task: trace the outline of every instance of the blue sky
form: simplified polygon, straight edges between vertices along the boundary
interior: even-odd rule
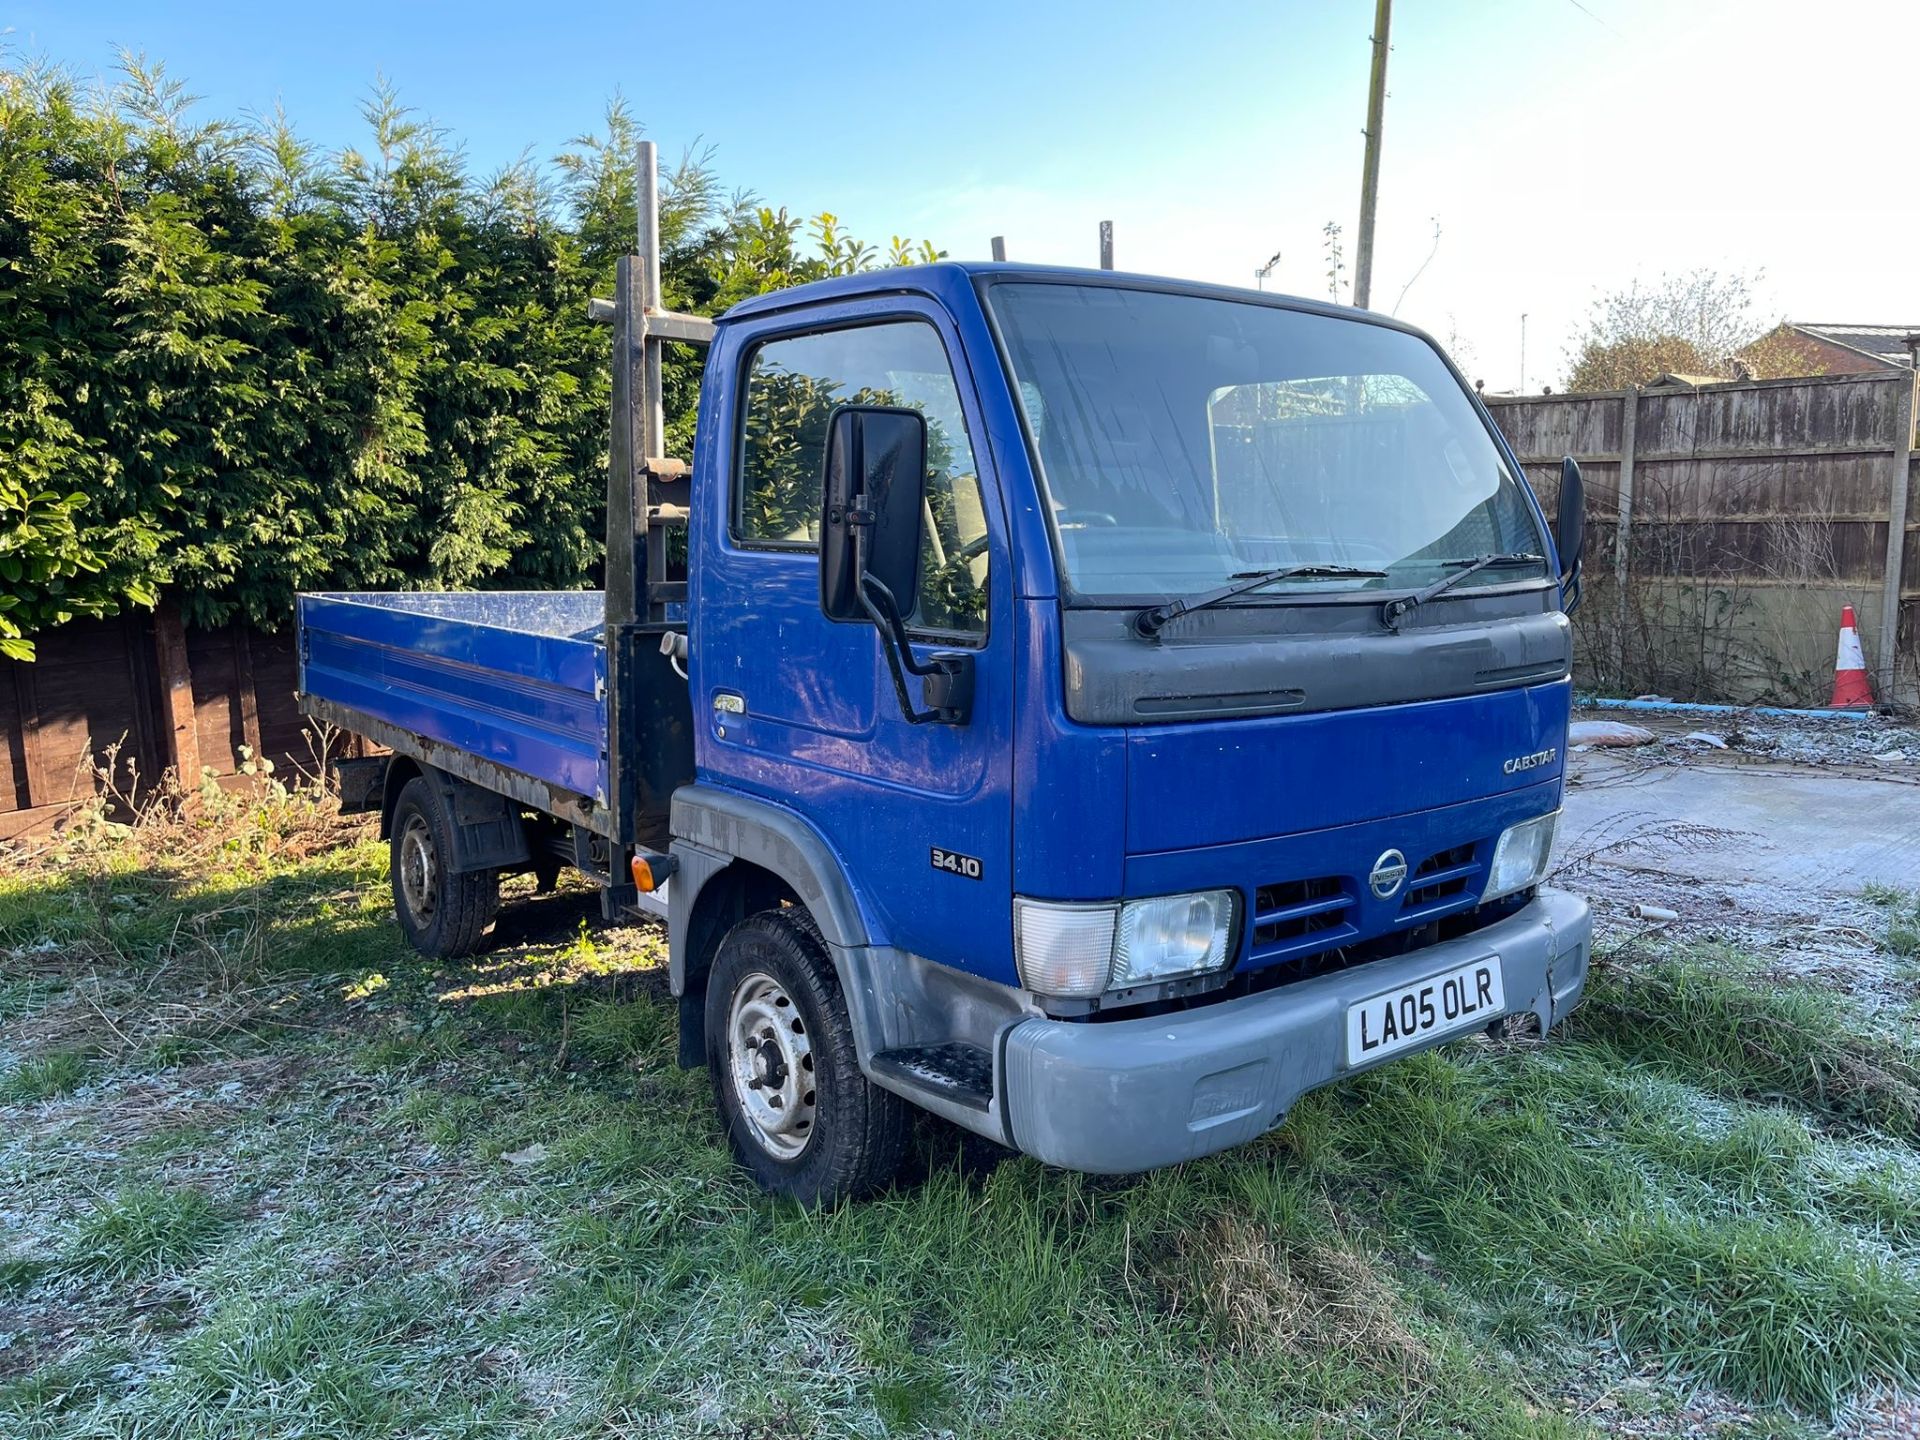
[[[1254,266],[1282,251],[1272,288],[1325,295],[1324,224],[1355,226],[1372,0],[914,6],[842,3],[820,9],[732,4],[420,4],[131,3],[127,0],[0,0],[14,49],[104,74],[122,44],[160,58],[219,114],[284,105],[303,133],[329,147],[360,139],[359,104],[378,73],[463,142],[477,170],[552,151],[596,122],[617,87],[669,153],[697,140],[713,146],[723,179],[801,212],[832,209],[866,239],[904,232],[970,257],[1003,232],[1015,258],[1092,264],[1098,220],[1114,219],[1120,266],[1251,285]],[[1497,390],[1520,382],[1520,314],[1527,314],[1527,381],[1558,381],[1567,338],[1600,290],[1696,266],[1764,273],[1762,309],[1812,320],[1920,322],[1920,269],[1907,261],[1920,228],[1920,185],[1890,186],[1920,22],[1913,0],[1858,0],[1816,8],[1791,0],[1401,0],[1394,22],[1374,303],[1432,329]]]

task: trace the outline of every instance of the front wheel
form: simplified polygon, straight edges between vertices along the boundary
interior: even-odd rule
[[[707,983],[705,1021],[709,1067],[717,1104],[735,1157],[763,1189],[812,1207],[830,1207],[884,1188],[899,1168],[907,1130],[906,1102],[869,1082],[859,1067],[852,1028],[827,948],[804,911],[774,910],[743,919],[723,939]]]

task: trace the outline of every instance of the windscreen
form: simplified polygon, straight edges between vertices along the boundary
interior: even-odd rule
[[[1525,496],[1466,394],[1430,343],[1393,328],[1263,304],[1100,285],[1008,282],[988,291],[1034,442],[1070,593],[1086,599],[1187,595],[1262,571],[1298,564],[1331,564],[1385,572],[1381,577],[1296,577],[1246,598],[1421,587],[1484,555],[1543,555],[1545,546]],[[1459,589],[1541,578],[1541,563],[1492,567],[1464,578]]]

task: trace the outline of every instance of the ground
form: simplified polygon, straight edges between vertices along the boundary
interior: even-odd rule
[[[1258,1144],[1146,1178],[1097,1181],[985,1155],[932,1123],[917,1136],[914,1172],[879,1201],[818,1217],[758,1196],[727,1162],[702,1077],[677,1071],[658,932],[597,928],[585,892],[510,896],[493,949],[472,966],[424,963],[401,945],[385,891],[383,847],[299,795],[208,808],[128,833],[88,822],[55,852],[0,864],[0,1436],[1175,1435],[1913,1435],[1916,1415],[1899,1388],[1920,1380],[1920,905],[1897,858],[1884,874],[1800,864],[1801,851],[1866,854],[1871,833],[1920,834],[1920,792],[1892,761],[1776,754],[1748,736],[1723,753],[1676,735],[1628,755],[1576,755],[1560,880],[1597,895],[1604,937],[1587,1005],[1547,1042],[1470,1040],[1317,1093]],[[1834,797],[1837,831],[1750,830],[1725,801],[1759,785]]]
[[[1583,720],[1633,721],[1656,737],[1651,744],[1619,748],[1575,747],[1557,856],[1561,882],[1591,898],[1605,934],[1723,942],[1756,959],[1774,977],[1814,979],[1873,1007],[1889,1002],[1896,1010],[1910,998],[1901,966],[1888,967],[1879,944],[1887,928],[1886,898],[1920,887],[1920,730],[1880,718],[1818,719],[1590,713]],[[1674,922],[1635,920],[1635,905],[1677,912]]]

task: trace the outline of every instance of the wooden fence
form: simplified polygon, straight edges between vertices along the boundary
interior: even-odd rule
[[[1493,415],[1520,456],[1549,514],[1553,514],[1562,455],[1571,453],[1582,464],[1589,500],[1586,602],[1576,624],[1582,686],[1612,693],[1660,692],[1680,698],[1820,706],[1827,700],[1841,606],[1854,605],[1879,699],[1920,704],[1920,475],[1915,456],[1915,377],[1900,373],[1529,397],[1487,397]]]
[[[246,757],[271,759],[279,769],[312,764],[312,754],[293,697],[297,671],[292,634],[266,636],[239,626],[207,631],[185,631],[171,607],[154,614],[136,613],[104,621],[77,621],[35,637],[39,658],[29,665],[0,658],[0,842],[42,831],[96,789],[95,767],[112,755],[113,785],[123,791],[150,784],[168,767],[193,783],[207,768],[222,777],[239,773]]]

